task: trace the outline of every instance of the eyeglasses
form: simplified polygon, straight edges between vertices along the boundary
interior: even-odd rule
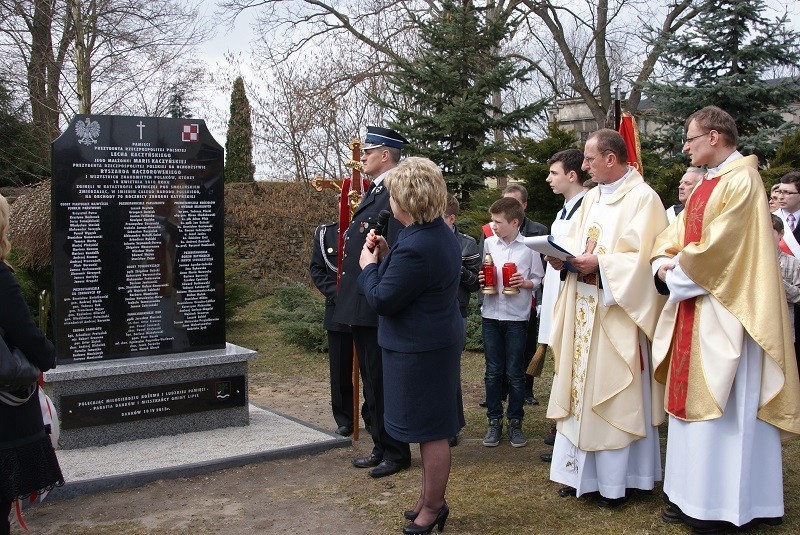
[[[599,156],[595,157],[584,157],[583,161],[589,164],[590,165],[592,164],[594,160],[596,160]],[[604,155],[612,151],[604,151],[600,153],[602,154],[600,155]]]
[[[706,135],[708,135],[712,132],[709,131],[709,132],[686,138],[683,141],[683,145],[691,144],[694,140],[695,140]]]
[[[710,134],[712,132],[710,131],[705,133],[690,137],[683,139],[683,144],[684,146],[688,144],[690,144],[697,139]]]
[[[800,193],[800,192],[796,191],[792,192],[792,191],[781,190],[779,189],[774,192],[778,195],[791,195]]]

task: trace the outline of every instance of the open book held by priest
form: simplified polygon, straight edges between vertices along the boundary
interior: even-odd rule
[[[546,256],[556,258],[563,261],[565,268],[573,272],[577,272],[577,269],[568,261],[576,256],[562,245],[556,242],[556,239],[551,235],[547,236],[541,236],[525,237],[523,240],[526,246]]]

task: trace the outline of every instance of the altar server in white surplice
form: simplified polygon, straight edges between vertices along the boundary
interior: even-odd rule
[[[783,499],[781,436],[800,433],[800,386],[774,240],[770,239],[772,227],[756,156],[742,156],[736,149],[738,135],[734,119],[722,109],[709,105],[687,119],[684,149],[694,165],[707,167],[707,174],[691,195],[686,208],[658,238],[652,252],[652,268],[659,291],[670,296],[657,325],[653,346],[655,378],[666,385],[664,402],[669,418],[664,490],[669,506],[662,512],[662,521],[673,523],[685,522],[699,532],[724,532],[749,523],[779,523],[784,512]]]
[[[568,236],[574,215],[580,207],[586,191],[583,187],[583,183],[586,177],[582,169],[583,153],[577,149],[568,149],[556,153],[548,160],[549,172],[546,180],[556,194],[564,196],[564,205],[557,215],[550,229],[550,233],[560,244]],[[546,271],[543,286],[543,294],[539,322],[538,344],[549,345],[553,308],[561,286],[559,272],[548,265]]]
[[[658,196],[635,169],[627,165],[628,155],[624,140],[616,131],[604,129],[592,134],[585,145],[583,167],[599,186],[586,194],[574,220],[566,245],[571,250],[581,252],[570,264],[580,273],[565,272],[565,282],[555,306],[550,341],[555,358],[555,374],[547,415],[558,422],[549,478],[566,486],[558,490],[561,497],[599,491],[601,507],[614,507],[624,503],[631,488],[651,490],[662,475],[657,428],[652,426],[651,402],[650,341],[664,301],[653,286],[648,255],[656,237],[667,225],[666,213]],[[548,260],[555,269],[562,269],[565,264],[555,259]]]

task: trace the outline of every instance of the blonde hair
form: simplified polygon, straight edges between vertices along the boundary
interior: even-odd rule
[[[447,188],[441,172],[437,166],[429,159],[420,157],[408,157],[403,160],[394,168],[390,171],[385,180],[388,189],[397,206],[409,214],[414,222],[419,224],[430,222],[443,215],[447,205]]]
[[[0,194],[0,262],[8,264],[6,260],[10,253],[11,245],[8,238],[8,234],[10,217],[10,208],[6,199]]]

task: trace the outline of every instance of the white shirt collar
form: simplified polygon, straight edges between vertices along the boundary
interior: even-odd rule
[[[564,207],[566,209],[566,213],[569,214],[577,203],[585,196],[586,192],[587,191],[583,190],[577,194],[571,199],[565,202]]]
[[[734,150],[724,161],[717,166],[713,168],[708,168],[707,171],[706,178],[713,178],[717,174],[720,169],[728,163],[744,156],[738,150]]]
[[[635,168],[628,166],[628,170],[621,178],[614,182],[610,184],[598,184],[601,193],[601,197],[613,194],[624,182],[631,174]]]

